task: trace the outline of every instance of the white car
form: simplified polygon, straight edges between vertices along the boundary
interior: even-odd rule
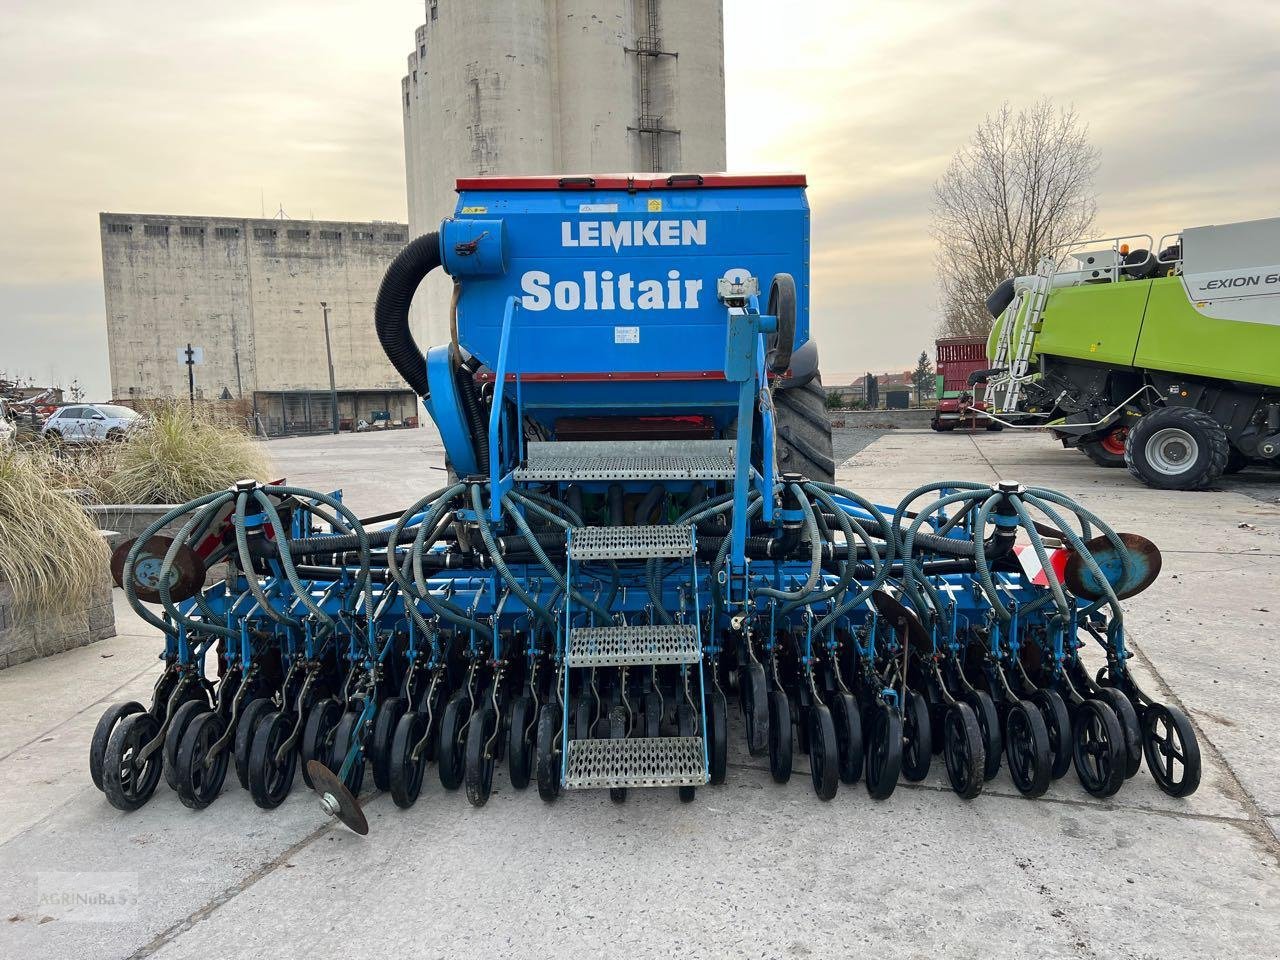
[[[137,424],[140,418],[136,412],[126,407],[109,404],[72,404],[60,408],[53,413],[44,424],[41,431],[43,436],[56,442],[83,443],[123,440],[129,430]]]
[[[16,435],[16,427],[8,418],[8,412],[4,401],[0,399],[0,444],[10,443]]]

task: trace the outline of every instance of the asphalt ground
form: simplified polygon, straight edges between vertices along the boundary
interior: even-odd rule
[[[749,757],[734,715],[728,783],[681,805],[671,791],[633,791],[624,805],[595,792],[568,793],[552,805],[510,787],[500,767],[490,803],[478,810],[440,787],[431,768],[418,805],[404,812],[376,792],[363,797],[372,833],[361,839],[325,817],[300,781],[282,808],[261,812],[230,776],[223,795],[204,812],[189,812],[163,784],[147,807],[128,815],[114,810],[88,780],[87,743],[101,710],[118,699],[147,697],[157,672],[158,638],[117,598],[119,637],[0,672],[0,956],[17,958],[468,957],[848,957],[1274,958],[1280,955],[1280,695],[1276,647],[1280,629],[1280,483],[1251,473],[1203,494],[1158,493],[1037,435],[894,430],[841,438],[840,481],[885,504],[929,479],[1014,480],[1059,488],[1121,528],[1151,537],[1164,551],[1163,574],[1149,590],[1127,602],[1128,633],[1140,681],[1154,696],[1184,707],[1198,731],[1205,766],[1200,790],[1183,801],[1162,794],[1144,769],[1108,802],[1090,798],[1069,773],[1037,801],[1022,798],[1003,770],[974,802],[961,801],[947,788],[940,758],[923,784],[903,783],[888,801],[873,802],[861,785],[843,787],[829,804],[814,798],[803,757],[788,785],[773,784],[763,760]],[[362,516],[402,507],[443,483],[440,442],[426,430],[275,441],[270,450],[291,482],[320,489],[344,488],[347,501]]]

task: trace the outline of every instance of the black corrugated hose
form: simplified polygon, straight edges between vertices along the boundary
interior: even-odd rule
[[[409,311],[416,290],[427,274],[441,264],[439,232],[432,232],[416,238],[400,252],[388,268],[380,286],[375,303],[375,328],[382,347],[389,360],[411,388],[424,399],[430,394],[424,357],[413,337],[409,323]]]

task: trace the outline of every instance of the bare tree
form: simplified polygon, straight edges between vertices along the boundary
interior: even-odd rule
[[[1004,102],[998,112],[985,118],[966,145],[960,149],[933,188],[932,231],[938,246],[936,261],[942,316],[938,327],[940,336],[985,336],[993,323],[985,308],[985,299],[1005,278],[1033,273],[1037,260],[1058,245],[1081,240],[1092,225],[1097,211],[1092,183],[1098,167],[1098,153],[1089,142],[1087,127],[1071,108],[1059,108],[1046,98],[1016,113]]]

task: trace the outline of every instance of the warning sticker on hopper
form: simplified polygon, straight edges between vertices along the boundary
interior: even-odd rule
[[[638,344],[640,341],[640,328],[637,326],[614,326],[614,340],[615,344]]]

